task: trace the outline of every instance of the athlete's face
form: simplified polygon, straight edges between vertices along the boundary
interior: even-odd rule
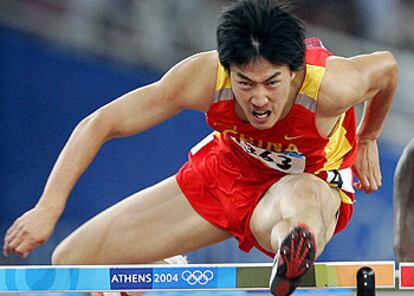
[[[288,66],[281,66],[275,65],[264,59],[259,59],[242,66],[236,65],[230,66],[230,76],[233,90],[236,102],[236,114],[243,120],[247,121],[256,128],[262,130],[270,128],[283,116],[288,112],[291,106],[289,105],[292,82],[295,76],[295,72],[291,71]]]

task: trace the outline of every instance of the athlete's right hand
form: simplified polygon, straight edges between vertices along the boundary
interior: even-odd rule
[[[11,254],[26,258],[30,252],[48,240],[53,231],[59,216],[49,209],[39,207],[35,207],[28,211],[16,220],[6,233],[4,240],[3,253],[6,257]]]

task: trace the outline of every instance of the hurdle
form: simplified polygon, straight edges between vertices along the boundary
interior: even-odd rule
[[[108,291],[178,291],[187,290],[191,291],[204,290],[267,290],[272,264],[200,264],[178,265],[132,265],[98,266],[89,265],[81,266],[52,266],[48,265],[22,266],[0,266],[0,293],[43,292],[85,292]],[[375,262],[335,262],[315,263],[302,280],[300,288],[308,289],[339,288],[356,288],[356,274],[361,267],[370,267],[376,273],[376,288],[395,288],[395,263],[391,261],[377,261]]]
[[[402,290],[410,290],[408,289],[414,290],[414,263],[400,263],[399,268],[399,288]]]

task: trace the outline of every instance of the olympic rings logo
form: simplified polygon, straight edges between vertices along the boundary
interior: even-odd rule
[[[181,275],[182,279],[188,283],[190,285],[197,285],[195,284],[205,285],[214,278],[214,273],[210,270],[206,270],[202,271],[198,270],[193,271],[185,270]]]

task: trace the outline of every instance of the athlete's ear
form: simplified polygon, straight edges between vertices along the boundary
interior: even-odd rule
[[[291,81],[293,81],[296,76],[296,72],[295,71],[291,71]]]

